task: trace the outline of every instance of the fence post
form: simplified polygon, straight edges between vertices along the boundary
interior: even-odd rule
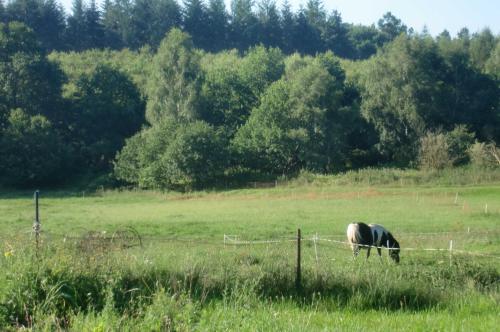
[[[450,240],[449,251],[449,256],[450,268],[452,265],[452,254],[453,244],[453,240]]]
[[[315,253],[316,263],[318,267],[319,264],[318,254],[317,247],[317,242],[319,238],[318,235],[318,234],[317,232],[313,238]]]
[[[296,276],[296,289],[299,290],[301,289],[301,232],[300,227],[297,232],[297,257]]]
[[[33,230],[35,234],[36,246],[37,252],[38,254],[39,242],[39,238],[41,229],[41,225],[39,217],[39,192],[37,189],[34,194],[35,206],[35,220],[33,224]]]

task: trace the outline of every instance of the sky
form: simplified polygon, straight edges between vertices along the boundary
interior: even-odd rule
[[[341,14],[344,22],[368,25],[375,23],[388,11],[392,12],[395,16],[402,20],[408,27],[413,27],[418,33],[426,26],[430,34],[436,35],[446,29],[454,36],[461,28],[466,27],[472,32],[477,32],[486,27],[490,28],[494,34],[500,34],[500,0],[323,0],[326,11],[338,10]],[[308,0],[288,0],[295,11]],[[60,0],[68,13],[70,10],[72,0]],[[282,0],[277,0],[277,5],[281,6]],[[230,0],[225,0],[229,9]],[[103,0],[97,0],[98,4]],[[177,1],[182,4],[182,0]]]

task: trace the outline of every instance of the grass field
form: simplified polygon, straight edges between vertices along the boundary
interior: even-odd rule
[[[41,192],[40,211],[42,226],[42,242],[37,252],[30,232],[35,212],[31,192],[3,193],[0,197],[0,237],[3,254],[0,260],[0,330],[30,327],[40,330],[70,329],[75,331],[148,330],[281,330],[306,331],[317,330],[376,331],[399,330],[442,331],[494,331],[500,324],[500,187],[497,182],[465,186],[439,183],[408,184],[398,179],[384,183],[335,183],[324,178],[313,181],[298,181],[266,189],[248,189],[187,193],[160,193],[147,191]],[[326,240],[344,241],[346,225],[355,220],[381,223],[393,232],[403,248],[399,266],[388,261],[386,251],[381,260],[373,254],[368,262],[361,257],[355,261],[346,245]],[[301,228],[303,236],[302,288],[295,288],[296,228]],[[238,235],[239,239],[251,241],[273,240],[278,242],[235,245],[228,241],[224,244],[224,234]],[[452,256],[447,249],[451,239],[453,244]],[[445,249],[441,251],[423,251],[428,248]],[[320,241],[310,241],[316,233]]]

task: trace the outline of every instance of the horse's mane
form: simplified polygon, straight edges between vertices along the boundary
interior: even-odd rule
[[[398,242],[393,236],[390,232],[387,232],[387,236],[388,236],[390,242],[392,243],[391,247],[399,249],[400,247],[400,246]]]

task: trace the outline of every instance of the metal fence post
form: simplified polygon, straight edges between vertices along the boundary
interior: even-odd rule
[[[34,194],[35,206],[35,220],[33,224],[33,230],[35,234],[36,245],[37,253],[38,253],[39,244],[40,238],[41,225],[39,217],[39,192],[37,189]]]

